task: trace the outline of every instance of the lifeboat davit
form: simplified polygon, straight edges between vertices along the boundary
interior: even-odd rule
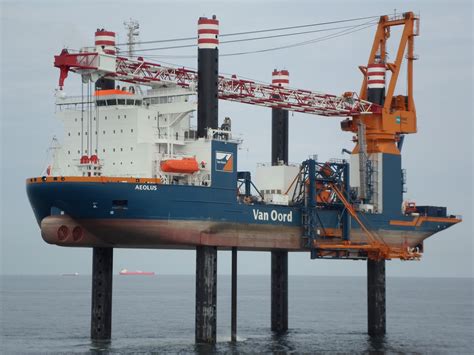
[[[170,159],[161,161],[160,167],[163,172],[176,173],[182,173],[191,174],[199,171],[198,163],[195,158],[183,158],[181,159]]]

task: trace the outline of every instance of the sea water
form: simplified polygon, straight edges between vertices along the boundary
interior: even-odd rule
[[[113,302],[112,337],[111,342],[95,342],[90,340],[90,299],[91,277],[86,275],[74,276],[1,276],[1,353],[70,353],[74,352],[85,353],[105,352],[116,353],[283,353],[346,352],[367,353],[378,352],[401,353],[472,353],[474,328],[473,307],[473,279],[421,278],[387,278],[387,335],[382,338],[370,338],[367,334],[366,278],[362,277],[333,277],[289,276],[289,331],[280,335],[272,333],[270,327],[270,276],[238,276],[238,340],[236,344],[230,343],[230,276],[218,276],[217,344],[213,346],[196,346],[194,342],[195,276],[113,276]]]

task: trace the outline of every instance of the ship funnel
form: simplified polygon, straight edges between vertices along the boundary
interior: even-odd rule
[[[215,15],[210,19],[203,17],[199,18],[198,23],[198,115],[197,119],[198,123],[198,129],[197,131],[198,137],[207,137],[207,128],[218,129],[218,65],[219,23]]]
[[[272,149],[271,153],[272,157],[272,165],[279,165],[282,161],[286,166],[288,163],[288,146],[289,126],[288,122],[289,112],[286,110],[276,108],[272,108]],[[289,72],[286,70],[279,70],[275,69],[272,73],[272,85],[283,88],[287,88],[289,85]],[[274,97],[278,97],[278,89],[276,89]]]

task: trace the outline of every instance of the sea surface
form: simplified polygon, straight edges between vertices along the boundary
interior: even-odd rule
[[[195,282],[193,276],[114,276],[112,338],[110,342],[94,342],[89,339],[91,276],[75,276],[1,276],[1,353],[108,353],[315,353],[319,352],[360,353],[447,353],[454,354],[474,352],[473,279],[421,278],[387,278],[387,334],[384,338],[372,339],[367,336],[366,278],[362,277],[332,277],[290,276],[289,293],[289,331],[282,335],[273,334],[270,329],[270,276],[238,276],[238,340],[236,344],[230,343],[230,276],[218,276],[218,340],[216,346],[195,346],[194,341],[194,302]]]

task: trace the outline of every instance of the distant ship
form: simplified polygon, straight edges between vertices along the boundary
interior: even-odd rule
[[[122,269],[119,273],[119,275],[124,275],[129,276],[127,275],[142,276],[154,276],[155,274],[154,272],[150,272],[138,270],[134,271],[130,271],[126,269]]]
[[[77,272],[73,273],[64,273],[60,275],[62,276],[79,276],[79,273]]]

